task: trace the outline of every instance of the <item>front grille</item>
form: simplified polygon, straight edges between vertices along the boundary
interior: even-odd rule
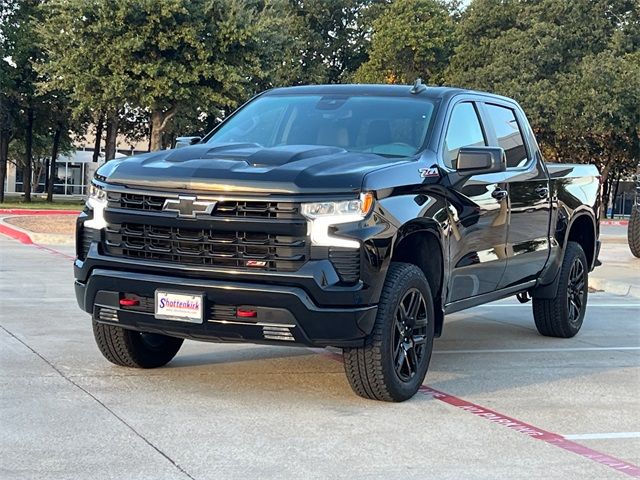
[[[269,271],[297,271],[309,257],[309,247],[306,237],[298,237],[257,232],[225,231],[203,228],[155,226],[130,223],[124,223],[118,225],[110,224],[106,231],[105,238],[105,250],[108,255],[121,256],[131,258],[183,264],[212,266]]]
[[[329,258],[342,282],[349,283],[354,283],[358,281],[360,277],[360,251],[352,249],[330,248],[329,251]]]
[[[115,205],[109,205],[125,209],[148,211],[162,211],[165,199],[164,197],[151,195],[132,194],[126,193],[121,194],[117,193],[108,193],[108,202]]]
[[[275,219],[303,219],[297,204],[289,202],[241,201],[224,200],[217,202],[212,213],[213,217],[232,218],[238,217],[262,219],[266,218]],[[164,203],[167,198],[178,198],[177,196],[167,197],[156,195],[113,192],[108,192],[108,207],[141,212],[162,212]],[[198,200],[204,199],[198,196]]]

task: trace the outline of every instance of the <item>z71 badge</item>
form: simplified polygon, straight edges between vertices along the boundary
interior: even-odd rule
[[[440,176],[439,171],[437,167],[431,167],[427,168],[423,168],[419,169],[420,176],[423,178],[435,177],[439,177]]]

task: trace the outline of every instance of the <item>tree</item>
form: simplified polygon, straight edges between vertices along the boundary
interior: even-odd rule
[[[633,148],[634,134],[638,130],[637,95],[632,90],[636,84],[632,78],[638,56],[621,56],[638,51],[640,8],[636,1],[626,0],[475,0],[464,13],[457,29],[458,45],[446,75],[448,83],[464,87],[495,92],[514,98],[521,103],[528,115],[547,159],[571,162],[595,162],[600,168],[605,184],[616,163],[623,165]]]
[[[388,0],[335,0],[328,2],[324,0],[289,0],[298,21],[291,24],[289,30],[299,42],[299,53],[292,51],[294,60],[298,61],[298,72],[292,83],[339,83],[349,79],[363,63],[367,60],[373,21],[386,4]]]
[[[358,70],[355,75],[355,81],[369,83],[413,83],[419,76],[429,83],[442,83],[443,73],[453,52],[454,44],[454,20],[447,4],[436,0],[407,0],[393,3],[373,22],[373,34],[369,58]]]
[[[78,108],[107,112],[107,137],[115,142],[113,132],[117,127],[117,120],[125,108],[141,108],[149,113],[151,150],[162,148],[162,137],[173,119],[182,109],[191,110],[196,106],[208,110],[234,107],[265,74],[263,52],[280,47],[280,55],[290,41],[289,36],[271,29],[274,23],[286,23],[286,11],[277,11],[268,3],[257,0],[230,0],[223,2],[200,0],[166,0],[160,3],[149,0],[115,0],[109,3],[98,0],[51,0],[45,5],[50,14],[41,27],[52,60],[44,68],[53,80],[52,86],[71,91]],[[107,151],[114,151],[116,146],[107,140]],[[270,43],[265,45],[263,39],[268,32]],[[273,2],[282,7],[283,2]]]

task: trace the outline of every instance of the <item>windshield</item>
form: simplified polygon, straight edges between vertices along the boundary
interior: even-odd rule
[[[224,123],[206,143],[210,144],[251,143],[266,147],[289,145],[317,145],[339,147],[349,151],[373,153],[392,156],[411,156],[421,149],[430,126],[434,105],[431,101],[422,98],[328,95],[269,95],[257,98]]]

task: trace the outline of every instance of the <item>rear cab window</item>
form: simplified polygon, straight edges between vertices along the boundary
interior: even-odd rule
[[[529,158],[522,131],[514,110],[507,107],[489,103],[485,103],[484,108],[497,138],[498,146],[504,149],[506,157],[507,168],[520,168],[525,166],[529,163]]]

